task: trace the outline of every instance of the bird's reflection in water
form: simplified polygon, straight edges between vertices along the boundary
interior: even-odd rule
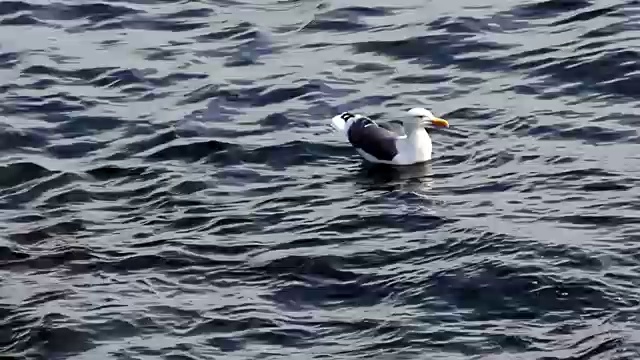
[[[369,190],[397,191],[401,191],[423,193],[431,189],[433,179],[431,175],[431,162],[426,163],[406,166],[394,166],[379,164],[363,163],[356,176],[356,183],[361,186]]]

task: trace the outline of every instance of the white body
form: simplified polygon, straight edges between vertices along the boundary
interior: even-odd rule
[[[414,119],[409,119],[403,123],[405,135],[398,135],[396,138],[397,155],[390,161],[381,160],[373,156],[358,148],[355,149],[363,158],[370,162],[393,165],[411,165],[425,162],[431,160],[432,154],[432,144],[431,139],[424,127],[424,118],[434,117],[428,110],[420,108],[414,108],[409,110],[409,114],[414,116]],[[347,133],[352,122],[364,116],[355,113],[354,117],[345,122],[341,114],[331,118],[333,127],[347,137]]]
[[[398,148],[398,155],[392,160],[392,164],[404,165],[408,165],[425,162],[431,160],[432,156],[432,141],[427,131],[423,127],[419,127],[412,132],[398,138],[397,144]],[[406,125],[405,127],[405,133],[406,131]]]

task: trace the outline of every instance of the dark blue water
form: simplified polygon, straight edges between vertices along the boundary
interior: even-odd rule
[[[125,0],[104,2],[29,0],[0,2],[0,355],[2,359],[536,359],[541,360],[640,359],[640,259],[640,115],[640,5],[639,1],[415,1],[208,0],[196,1]],[[347,109],[383,121],[401,119],[408,107],[423,106],[451,122],[449,129],[430,129],[435,155],[430,165],[392,171],[366,166],[358,154],[330,129],[329,118]]]

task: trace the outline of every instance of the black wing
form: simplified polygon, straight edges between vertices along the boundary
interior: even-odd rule
[[[391,131],[379,126],[371,120],[365,117],[361,117],[353,122],[349,129],[347,134],[349,142],[355,147],[359,148],[378,159],[382,160],[391,161],[397,155],[398,151],[396,147],[396,142],[397,134]]]

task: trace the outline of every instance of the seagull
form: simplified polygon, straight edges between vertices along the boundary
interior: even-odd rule
[[[345,112],[335,116],[331,120],[333,127],[344,135],[348,141],[365,160],[373,163],[393,165],[412,165],[426,162],[432,158],[432,143],[429,135],[424,127],[428,123],[441,127],[449,127],[448,121],[435,116],[428,110],[424,108],[413,108],[407,111],[413,118],[403,122],[404,136],[392,131],[385,125],[381,126],[366,116],[357,113]]]

